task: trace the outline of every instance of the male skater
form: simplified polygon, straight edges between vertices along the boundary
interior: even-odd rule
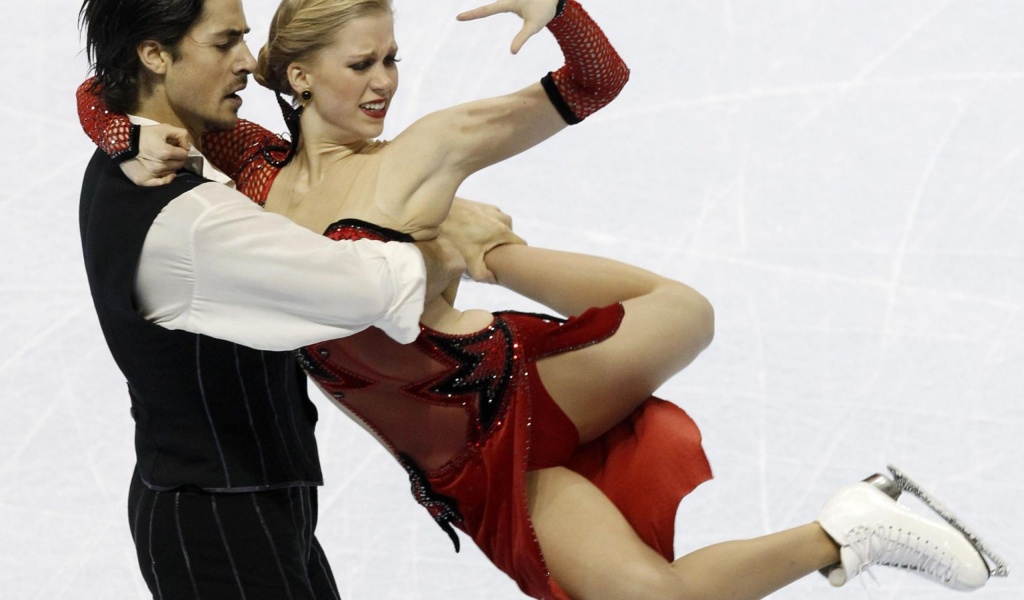
[[[127,379],[136,434],[137,463],[129,493],[128,518],[143,575],[155,598],[337,599],[337,586],[314,534],[317,518],[316,487],[323,482],[313,434],[317,412],[305,393],[306,381],[289,350],[376,326],[401,342],[416,339],[424,299],[441,292],[466,267],[460,255],[439,242],[415,245],[332,241],[265,211],[227,185],[228,180],[198,156],[166,186],[136,187],[122,173],[116,161],[98,150],[85,172],[80,209],[80,224],[86,269],[97,314],[111,353]],[[197,143],[205,130],[232,127],[242,100],[236,95],[256,64],[242,37],[248,30],[240,0],[85,0],[81,10],[89,53],[109,107],[131,113],[136,123],[162,122],[186,129]],[[490,238],[512,240],[511,232],[495,220],[478,223]]]

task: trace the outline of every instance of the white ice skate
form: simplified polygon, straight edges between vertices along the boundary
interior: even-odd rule
[[[873,564],[910,570],[952,589],[966,591],[977,589],[985,585],[990,575],[1005,576],[1008,571],[1006,563],[985,548],[983,544],[954,517],[896,468],[889,466],[893,479],[875,475],[862,482],[841,489],[827,501],[818,519],[819,524],[840,546],[841,563],[822,571],[833,585],[841,586]],[[945,519],[946,523],[926,519],[896,502],[902,491],[907,491],[923,500]],[[991,570],[983,555],[994,563],[995,568]]]

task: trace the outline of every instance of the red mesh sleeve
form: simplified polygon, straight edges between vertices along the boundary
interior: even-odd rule
[[[230,130],[209,132],[203,135],[203,155],[215,166],[236,182],[238,190],[260,204],[264,204],[271,184],[288,156],[290,145],[287,140],[255,123],[240,118],[235,127]]]
[[[76,93],[77,107],[81,125],[84,131],[100,149],[118,162],[122,162],[135,157],[138,152],[139,126],[132,125],[126,115],[119,113],[112,113],[100,97],[100,87],[95,78],[89,78],[79,86]]]
[[[613,100],[625,85],[629,77],[629,69],[598,26],[575,0],[566,0],[563,11],[548,23],[547,27],[552,32],[566,59],[565,65],[542,80],[545,90],[564,119],[570,124],[578,123]]]
[[[252,122],[240,119],[232,130],[205,133],[202,140],[204,157],[235,181],[239,190],[262,205],[265,201],[271,183],[288,155],[290,146],[287,140]],[[120,162],[133,158],[138,154],[140,126],[131,124],[127,115],[110,111],[102,99],[99,86],[93,77],[80,85],[76,93],[80,122],[85,132],[101,150]]]

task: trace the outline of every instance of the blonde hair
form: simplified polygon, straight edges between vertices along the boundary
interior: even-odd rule
[[[287,66],[296,61],[310,58],[329,44],[333,33],[356,18],[383,13],[392,14],[391,0],[283,0],[275,14],[269,31],[268,42],[260,49],[257,68],[253,76],[258,83],[280,94],[295,95],[288,78]]]

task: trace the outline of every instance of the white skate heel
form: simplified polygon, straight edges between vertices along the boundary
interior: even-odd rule
[[[990,570],[981,554],[963,533],[952,525],[923,518],[895,501],[903,489],[897,479],[891,480],[881,475],[875,475],[864,481],[839,490],[825,503],[818,520],[824,530],[840,547],[841,563],[823,571],[833,586],[841,586],[872,565],[890,566],[915,572],[951,589],[967,591],[983,587],[990,576]]]

